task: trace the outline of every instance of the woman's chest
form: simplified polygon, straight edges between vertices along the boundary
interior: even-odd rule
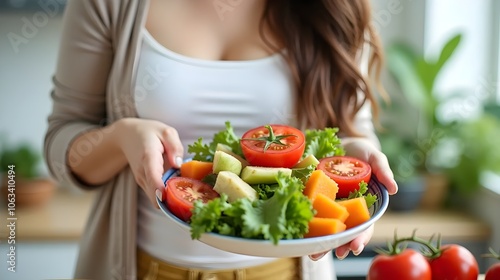
[[[230,7],[229,3],[225,9],[216,3],[219,1],[171,1],[151,0],[146,22],[146,28],[161,45],[177,53],[190,57],[208,60],[251,60],[263,58],[272,55],[275,51],[268,46],[262,37],[261,30],[265,33],[266,39],[272,41],[273,37],[265,26],[261,26],[261,19],[265,1],[244,1],[236,7]]]

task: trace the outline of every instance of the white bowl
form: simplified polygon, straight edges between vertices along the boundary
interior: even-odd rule
[[[366,222],[355,227],[336,234],[321,237],[281,240],[276,246],[269,240],[262,240],[228,236],[215,233],[205,233],[201,235],[199,241],[218,249],[234,253],[253,256],[268,257],[281,257],[279,258],[304,256],[331,250],[349,242],[354,239],[379,219],[387,209],[389,198],[386,188],[381,184],[372,175],[372,179],[369,183],[369,192],[377,195],[378,199],[370,209],[371,213],[371,218]],[[188,235],[190,235],[190,225],[178,218],[167,209],[166,202],[160,201],[157,197],[157,202],[161,210],[169,220],[178,226]],[[164,174],[163,179],[165,183],[170,178],[180,175],[177,169],[171,169]]]

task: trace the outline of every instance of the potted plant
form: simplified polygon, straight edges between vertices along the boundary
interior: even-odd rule
[[[412,211],[419,207],[424,193],[424,177],[416,170],[416,166],[411,164],[406,160],[411,156],[412,150],[412,146],[411,142],[403,140],[396,135],[388,133],[384,133],[379,136],[383,152],[385,153],[393,170],[396,182],[398,183],[399,189],[398,193],[392,196],[389,205],[389,209],[396,211]]]
[[[33,206],[41,205],[49,200],[55,189],[55,184],[48,178],[39,175],[38,169],[41,159],[40,154],[28,144],[24,143],[16,145],[9,145],[4,142],[0,149],[0,171],[2,179],[1,189],[3,197],[7,198],[9,194],[14,194],[16,207]]]
[[[450,165],[446,171],[449,176],[455,195],[466,198],[479,189],[482,172],[487,171],[495,172],[500,174],[500,147],[497,142],[500,138],[500,116],[486,111],[477,117],[464,122],[453,131],[451,133],[448,138],[453,144],[454,156],[450,161]],[[488,108],[495,108],[491,104]],[[500,106],[497,106],[497,112]]]
[[[388,65],[389,71],[399,87],[400,91],[392,95],[390,106],[385,106],[382,117],[382,124],[385,129],[379,135],[384,153],[387,155],[395,174],[395,178],[400,187],[401,196],[408,190],[412,202],[403,201],[401,205],[421,205],[425,208],[437,208],[442,205],[446,197],[448,184],[446,176],[443,172],[443,167],[433,160],[433,155],[437,146],[448,132],[451,125],[440,120],[437,115],[437,110],[446,100],[436,93],[435,84],[437,78],[443,71],[444,67],[456,50],[461,40],[462,35],[458,34],[449,39],[441,49],[439,55],[436,59],[427,59],[424,55],[413,50],[407,44],[397,43],[392,45],[387,49]],[[422,195],[422,202],[417,201]],[[393,200],[399,199],[396,196]]]

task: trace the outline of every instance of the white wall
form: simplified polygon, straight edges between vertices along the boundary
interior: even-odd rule
[[[455,104],[457,110],[445,109],[443,119],[453,119],[459,117],[466,118],[472,116],[480,110],[482,101],[493,97],[497,94],[500,83],[498,79],[498,70],[499,64],[498,57],[499,43],[498,22],[496,22],[500,16],[498,1],[490,0],[479,1],[471,0],[446,0],[434,1],[427,1],[426,11],[425,46],[425,52],[428,58],[434,58],[438,55],[437,50],[441,48],[450,37],[459,32],[463,34],[463,38],[456,52],[445,68],[443,75],[439,77],[436,86],[438,92],[444,95],[454,91],[466,91],[469,95],[459,104]],[[458,116],[451,111],[460,111]]]
[[[379,31],[385,46],[396,41],[401,41],[409,43],[418,50],[423,48],[424,33],[425,21],[424,23],[425,1],[401,0],[372,0],[373,10],[373,22]]]
[[[61,26],[61,16],[51,16],[45,12],[45,18],[41,12],[9,13],[0,10],[0,135],[5,133],[11,142],[26,141],[32,144],[38,150],[42,151],[43,136],[47,127],[47,117],[51,109],[51,102],[49,97],[51,86],[51,77],[54,72]],[[23,42],[18,44],[11,42]]]

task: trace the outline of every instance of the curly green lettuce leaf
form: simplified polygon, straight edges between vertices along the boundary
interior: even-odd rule
[[[359,189],[349,193],[348,199],[350,199],[360,197],[364,197],[368,208],[370,207],[377,201],[378,197],[374,194],[368,193],[368,185],[366,182],[362,181],[359,184]]]
[[[277,178],[278,183],[272,197],[266,200],[259,200],[251,201],[245,198],[237,200],[231,203],[227,203],[227,196],[223,195],[205,204],[199,202],[195,202],[191,222],[191,237],[196,240],[203,232],[213,232],[235,236],[240,236],[246,238],[271,240],[275,245],[282,239],[301,238],[308,230],[308,222],[314,217],[314,212],[310,200],[301,193],[303,186],[301,179],[286,176],[280,173]]]
[[[314,170],[316,170],[316,166],[314,165],[309,165],[303,168],[296,168],[292,169],[292,172],[291,176],[300,179],[305,184],[311,175]]]
[[[192,239],[199,239],[202,233],[208,232],[217,231],[225,226],[220,220],[224,212],[228,209],[232,207],[227,201],[227,195],[223,194],[219,197],[212,200],[205,204],[201,201],[197,199],[194,203],[194,206],[192,210],[191,225],[191,235]],[[226,233],[229,230],[225,230]]]
[[[214,134],[212,141],[207,144],[203,142],[203,138],[199,138],[196,142],[188,146],[188,153],[193,154],[193,160],[197,160],[210,162],[212,161],[218,144],[223,144],[231,148],[232,152],[243,157],[243,154],[241,150],[239,137],[237,137],[229,121],[225,122],[225,129],[218,132]]]
[[[256,191],[260,200],[266,200],[272,197],[277,189],[279,185],[277,184],[255,184],[257,185],[252,185],[252,186]]]
[[[211,149],[209,144],[205,144],[204,145],[203,140],[202,138],[198,138],[198,140],[192,144],[188,146],[188,153],[193,154],[193,160],[206,161],[208,162],[213,161],[214,153],[215,155],[215,149]]]
[[[277,177],[278,187],[273,196],[267,200],[256,200],[254,211],[249,211],[243,216],[244,222],[244,229],[248,232],[262,232],[264,239],[270,239],[276,245],[280,239],[302,238],[308,229],[308,222],[312,219],[314,214],[310,200],[301,193],[303,186],[301,179],[292,177],[288,177],[280,173]],[[251,238],[251,236],[242,236]]]
[[[240,138],[235,134],[233,129],[229,121],[225,121],[225,130],[220,131],[214,135],[212,142],[210,143],[210,147],[215,151],[218,143],[223,144],[230,147],[233,153],[234,153],[243,157],[243,155],[240,144]]]
[[[338,128],[326,128],[321,130],[306,130],[305,133],[306,142],[305,151],[302,158],[304,158],[311,154],[320,159],[325,157],[336,156],[342,156],[346,153],[341,145],[341,140],[337,137]]]

